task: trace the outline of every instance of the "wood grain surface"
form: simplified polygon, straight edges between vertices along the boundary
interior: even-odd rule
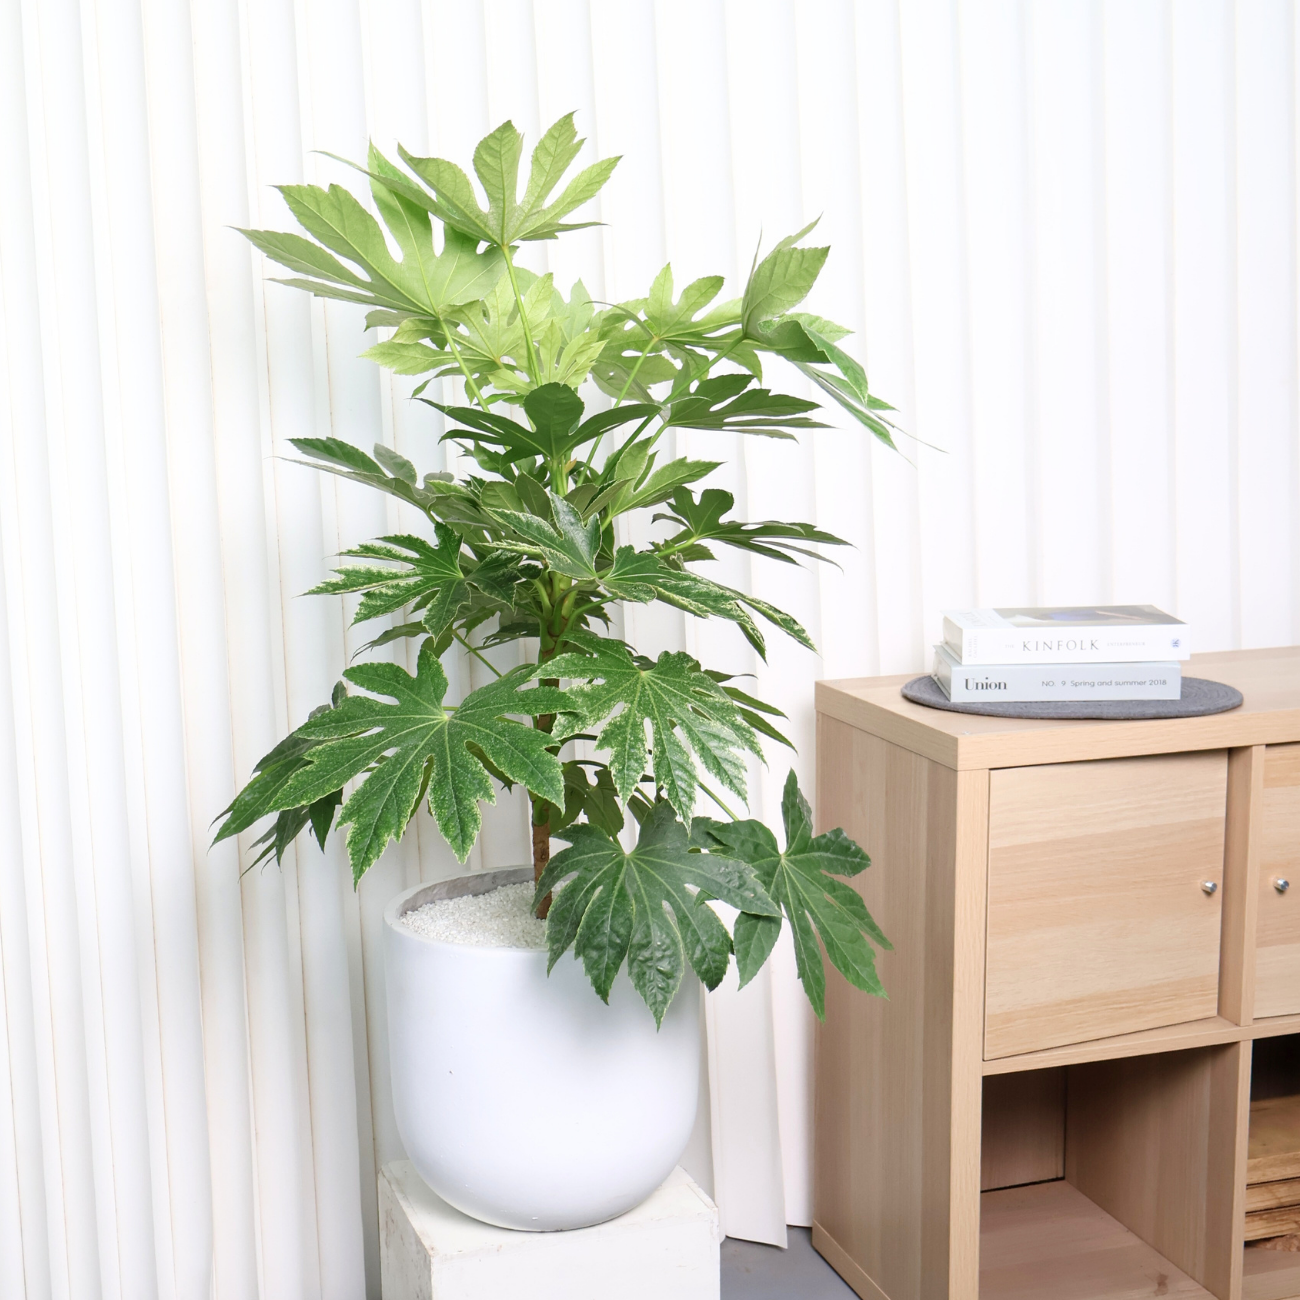
[[[981,1158],[981,1191],[1056,1179],[1064,1175],[1066,1073],[1063,1067],[988,1077],[984,1083]]]
[[[1245,1135],[1249,1077],[1249,1045],[1232,1045],[1071,1067],[1068,1086],[1066,1180],[1217,1296],[1230,1297],[1241,1268],[1241,1225],[1244,1214],[1244,1178],[1238,1177],[1237,1152]]]
[[[1251,1103],[1247,1179],[1248,1183],[1253,1184],[1300,1177],[1300,1095],[1257,1100]]]
[[[1195,1297],[1207,1300],[1211,1293],[1064,1180],[985,1193],[982,1198],[983,1221],[980,1300],[1144,1300],[1148,1297]]]
[[[990,773],[989,862],[985,1056],[994,1058],[1214,1016],[1218,1008],[1221,894],[1206,895],[1201,884],[1210,880],[1217,891],[1223,877],[1227,757],[1215,752],[1003,769]]]
[[[1258,914],[1256,933],[1255,1016],[1263,1017],[1300,1012],[1300,744],[1267,747],[1263,781],[1262,840],[1256,892]],[[1280,894],[1274,882],[1285,879],[1292,886]]]
[[[853,881],[895,947],[878,966],[889,1000],[865,997],[833,973],[828,979],[826,1021],[817,1031],[814,1184],[815,1241],[854,1265],[844,1276],[866,1296],[864,1277],[887,1296],[939,1300],[978,1300],[983,929],[987,834],[987,775],[960,774],[828,718],[818,722],[818,821],[820,827],[841,826],[869,851],[874,865]]]

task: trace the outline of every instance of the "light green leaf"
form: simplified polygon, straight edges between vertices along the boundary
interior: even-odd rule
[[[559,220],[592,199],[604,186],[620,161],[620,157],[612,157],[592,164],[577,175],[569,184],[554,203],[538,212],[530,213],[521,224],[517,237],[522,240],[550,239],[565,231],[596,224],[591,222],[565,224]]]
[[[829,252],[829,247],[799,248],[793,245],[812,229],[811,225],[802,231],[779,242],[773,250],[754,267],[746,286],[741,313],[742,325],[747,336],[751,336],[751,328],[788,312],[807,296],[821,271]]]
[[[522,203],[525,212],[533,212],[544,203],[578,154],[584,142],[578,138],[574,122],[575,113],[569,113],[555,122],[544,134],[532,154],[529,177]]]
[[[515,216],[517,209],[518,172],[522,146],[522,136],[508,119],[481,140],[475,150],[473,159],[475,171],[489,200],[489,207],[486,224],[492,232],[494,242],[503,247],[515,241]]]
[[[425,344],[416,342],[399,342],[391,340],[374,345],[360,354],[362,358],[371,360],[395,373],[403,375],[422,375],[449,366],[455,372],[455,361],[450,353],[438,351]]]
[[[312,277],[320,277],[359,289],[367,288],[367,282],[336,259],[332,254],[306,238],[292,233],[245,229],[239,231],[263,253],[289,270]]]
[[[469,178],[459,166],[444,159],[417,157],[398,145],[399,158],[436,194],[432,210],[449,226],[472,238],[491,242],[494,237],[486,215],[481,209]]]
[[[413,464],[407,459],[381,443],[375,443],[373,450],[375,459],[390,474],[409,483],[413,487],[418,486],[419,476]]]

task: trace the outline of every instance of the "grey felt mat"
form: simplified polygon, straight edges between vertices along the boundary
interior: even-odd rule
[[[1023,703],[952,703],[931,676],[916,677],[900,689],[904,698],[921,705],[953,712],[1012,718],[1063,720],[1142,720],[1200,716],[1224,712],[1239,707],[1243,701],[1241,693],[1229,685],[1195,677],[1183,677],[1181,698],[1176,700],[1098,701]]]

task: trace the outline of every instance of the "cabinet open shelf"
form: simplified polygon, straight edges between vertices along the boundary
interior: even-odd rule
[[[986,1192],[981,1195],[980,1300],[1135,1300],[1139,1297],[1161,1296],[1211,1298],[1210,1293],[1066,1181],[1059,1180]]]
[[[1274,1248],[1300,1244],[1295,1234],[1300,1200],[1300,1036],[1292,1035],[1255,1041],[1252,1048],[1252,1075],[1249,1130],[1246,1169],[1246,1242],[1243,1252],[1243,1300],[1292,1300],[1300,1295],[1300,1251]]]
[[[1232,1205],[1216,1193],[1216,1172],[1237,1121],[1232,1090],[1244,1049],[1237,1043],[986,1077],[982,1092],[979,1300],[1113,1300],[1160,1295],[1205,1297],[1228,1292],[1236,1240]]]
[[[1293,1300],[1300,1295],[1300,1255],[1248,1246],[1244,1253],[1243,1286],[1243,1300]]]

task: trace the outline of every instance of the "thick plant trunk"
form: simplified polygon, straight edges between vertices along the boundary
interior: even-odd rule
[[[534,822],[532,826],[532,848],[534,880],[539,881],[549,861],[550,855],[550,823],[549,819],[539,824]],[[540,919],[545,919],[549,910],[552,895],[548,894],[539,905],[537,913]]]
[[[534,880],[539,881],[549,861],[550,855],[550,805],[534,799],[531,803],[532,815],[532,848]],[[555,721],[555,714],[544,714],[534,718],[534,727],[548,733],[552,732]],[[537,909],[537,916],[541,919],[547,918],[552,896],[548,893],[541,901]],[[540,685],[558,689],[559,679],[542,679]],[[544,646],[542,658],[547,658],[554,653],[553,645],[549,651]]]

